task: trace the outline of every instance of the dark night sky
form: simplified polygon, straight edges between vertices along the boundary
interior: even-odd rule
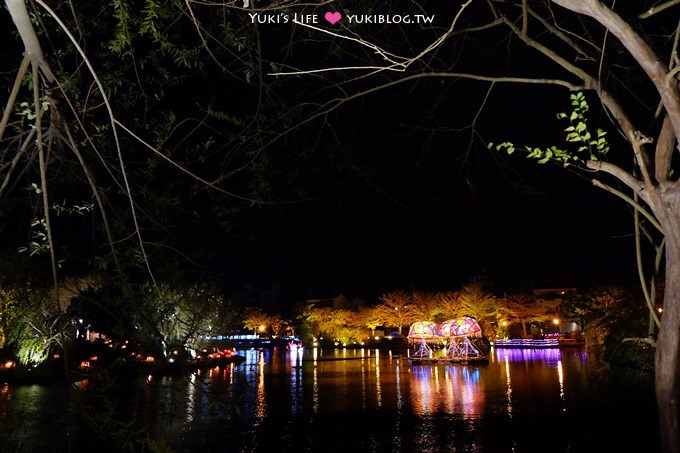
[[[248,249],[245,259],[250,264],[239,270],[266,286],[268,280],[280,281],[283,288],[315,297],[337,294],[371,296],[399,288],[410,290],[443,290],[460,288],[472,275],[486,274],[503,289],[576,286],[622,282],[636,283],[631,213],[623,202],[595,187],[584,176],[554,165],[538,165],[517,154],[512,156],[495,155],[479,142],[467,157],[461,158],[470,133],[428,133],[433,121],[418,119],[426,107],[416,113],[394,108],[388,114],[383,99],[366,101],[361,107],[361,125],[342,135],[343,122],[333,126],[352,165],[333,174],[333,181],[316,186],[318,199],[286,209],[259,231],[257,245]],[[514,128],[521,126],[528,141],[550,143],[560,139],[559,124],[554,120],[555,104],[534,103],[514,112],[514,117],[500,105],[490,105],[478,124],[484,139],[499,141],[513,136]],[[439,127],[457,127],[468,124],[477,107],[472,94],[468,105],[460,101],[454,112],[431,111]],[[501,104],[513,104],[512,96],[526,101],[537,93],[514,88],[499,94]],[[568,106],[568,93],[558,92],[557,102]]]

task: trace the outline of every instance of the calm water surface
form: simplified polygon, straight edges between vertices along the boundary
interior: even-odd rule
[[[308,349],[294,352],[249,350],[238,352],[246,357],[246,363],[185,377],[146,378],[126,383],[115,391],[71,390],[64,386],[12,386],[0,383],[0,451],[83,451],[103,447],[114,451],[127,444],[140,449],[135,439],[161,439],[175,451],[188,452],[538,452],[614,451],[651,452],[659,450],[655,408],[649,396],[634,391],[603,395],[590,380],[588,356],[580,349],[496,349],[491,352],[489,366],[441,365],[411,366],[406,358],[385,351],[369,350],[323,351]]]

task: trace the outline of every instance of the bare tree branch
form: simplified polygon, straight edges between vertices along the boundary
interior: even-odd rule
[[[269,202],[245,197],[223,189],[211,182],[195,174],[168,157],[164,154],[141,138],[141,137],[125,126],[117,120],[114,120],[117,125],[140,143],[152,151],[156,155],[172,165],[173,166],[194,179],[211,188],[219,192],[234,198],[249,202],[255,204],[281,204],[284,202]]]
[[[583,80],[586,88],[595,90],[603,103],[614,116],[626,139],[630,141],[645,184],[649,190],[653,185],[647,165],[649,159],[642,147],[635,144],[636,140],[637,130],[620,104],[601,84],[599,80],[584,70],[576,66],[561,56],[551,49],[535,41],[527,36],[523,36],[518,28],[510,21],[505,19],[506,25],[521,39],[526,43],[539,51],[571,73]]]
[[[537,20],[548,30],[577,52],[579,57],[585,59],[592,59],[587,53],[577,42],[567,35],[564,31],[553,25],[544,18],[535,12],[533,8],[529,8],[529,12],[533,18]],[[588,43],[594,46],[595,45],[589,42]]]
[[[557,4],[575,12],[592,17],[615,35],[642,68],[656,87],[671,120],[675,136],[680,138],[680,90],[676,81],[670,76],[667,65],[662,61],[658,57],[650,47],[632,27],[617,14],[597,0],[551,0]]]
[[[38,150],[42,198],[43,206],[43,214],[45,221],[45,226],[49,248],[54,290],[55,304],[56,308],[60,313],[61,309],[58,298],[58,292],[59,286],[55,245],[50,217],[50,211],[47,181],[47,167],[42,132],[42,123],[43,111],[42,102],[40,94],[39,69],[39,64],[34,62],[32,66],[33,90],[33,100],[35,108],[35,117],[36,143]]]
[[[11,91],[1,120],[0,121],[0,141],[2,140],[17,97],[20,89],[22,80],[27,71],[31,61],[29,57],[25,55],[18,71]]]
[[[113,137],[117,152],[120,170],[123,177],[126,192],[129,202],[133,222],[141,253],[145,263],[147,271],[155,286],[157,284],[146,252],[142,238],[138,219],[130,185],[125,167],[114,114],[105,90],[96,72],[89,59],[78,42],[68,28],[52,9],[41,0],[35,0],[39,5],[44,8],[57,23],[67,35],[83,59],[95,82],[104,101],[112,128]]]
[[[565,87],[571,91],[575,91],[585,88],[566,81],[557,79],[544,79],[513,77],[497,77],[466,73],[440,72],[431,72],[427,73],[419,73],[413,74],[372,87],[355,93],[342,98],[335,98],[321,105],[317,111],[273,137],[262,145],[263,148],[270,145],[282,137],[312,121],[324,116],[339,108],[344,104],[360,98],[368,94],[380,91],[384,89],[414,80],[433,77],[442,78],[454,78],[469,79],[487,82],[531,84],[540,85],[555,85]]]
[[[657,6],[652,7],[643,13],[637,16],[641,19],[646,19],[656,14],[661,12],[670,7],[680,4],[680,0],[670,0],[665,3],[663,3]]]
[[[620,180],[634,192],[639,193],[643,191],[646,187],[642,182],[620,167],[608,162],[591,160],[587,162],[587,167],[594,170],[610,174]]]
[[[594,186],[601,188],[615,195],[623,200],[637,210],[642,214],[661,232],[663,232],[663,229],[661,225],[651,213],[630,197],[622,192],[610,186],[605,184],[601,181],[593,178],[592,182]]]

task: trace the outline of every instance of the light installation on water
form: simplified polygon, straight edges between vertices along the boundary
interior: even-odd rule
[[[437,329],[437,334],[442,337],[481,337],[482,335],[481,329],[476,320],[470,317],[456,318],[458,319],[444,321],[440,323]]]
[[[419,321],[421,322],[416,322],[411,325],[409,331],[409,337],[418,338],[433,338],[439,336],[437,329],[437,325],[433,322]]]
[[[412,363],[419,363],[455,362],[464,363],[472,362],[485,364],[489,361],[470,340],[470,338],[482,338],[482,329],[473,317],[462,317],[445,321],[436,326],[433,322],[423,321],[412,323],[409,333],[409,342],[419,341],[419,345],[409,356]],[[444,357],[435,357],[431,348],[430,344],[446,345]]]

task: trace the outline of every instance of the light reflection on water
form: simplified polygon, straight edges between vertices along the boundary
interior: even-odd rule
[[[424,414],[441,412],[451,414],[460,414],[467,418],[478,418],[482,416],[484,411],[483,407],[484,393],[479,383],[479,368],[462,365],[452,365],[438,366],[418,365],[412,367],[412,383],[411,387],[413,411],[417,414]]]
[[[246,358],[242,364],[213,369],[184,378],[174,377],[141,381],[130,387],[130,401],[121,407],[147,428],[151,436],[165,439],[176,451],[194,451],[199,445],[205,451],[264,452],[273,451],[441,451],[544,451],[546,438],[557,438],[554,451],[575,451],[594,434],[579,432],[585,416],[591,411],[586,354],[580,350],[543,349],[539,350],[492,349],[489,365],[411,365],[404,356],[386,351],[345,349],[332,351],[312,349],[288,351],[252,349],[238,352]],[[35,413],[49,412],[53,389],[3,386],[0,401],[0,441],[5,440],[2,426],[14,424],[23,417]],[[27,444],[41,430],[40,417],[33,417],[36,421],[9,435],[10,445]],[[74,428],[67,424],[59,428],[64,432]]]

